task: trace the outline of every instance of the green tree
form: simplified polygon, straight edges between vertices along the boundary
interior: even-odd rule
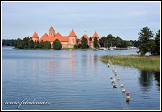
[[[147,44],[148,47],[149,45],[148,50],[149,53],[150,51],[151,55],[156,55],[157,46],[155,42],[155,40],[150,40]]]
[[[39,43],[39,48],[42,49],[44,48],[44,43],[42,39]]]
[[[18,49],[26,49],[24,48],[25,41],[20,39],[19,37],[15,42],[15,45],[14,46],[15,46],[15,48],[18,48]],[[26,47],[28,47],[27,45]],[[27,48],[26,48],[27,49]]]
[[[62,45],[60,41],[57,39],[53,42],[53,49],[58,50],[62,49]]]
[[[25,37],[24,39],[23,37],[23,49],[28,49],[28,46],[30,38],[29,37]]]
[[[135,41],[137,40],[130,40],[130,43],[131,41],[134,47],[139,47],[140,45],[140,41],[139,40]]]
[[[110,42],[109,47],[111,46],[112,48],[114,45],[115,39],[116,38],[111,35],[113,34],[109,34],[107,37],[109,44]]]
[[[155,55],[160,55],[160,30],[158,30],[158,32],[156,34],[155,38],[156,48]]]
[[[82,49],[87,49],[88,48],[88,44],[87,39],[83,36],[81,41],[82,47]]]
[[[15,45],[15,48],[19,48],[19,45],[22,40],[19,38],[15,41],[14,47]]]
[[[102,37],[99,39],[99,43],[101,47],[108,47],[108,38],[106,37]]]
[[[144,28],[140,30],[142,31],[138,33],[139,37],[140,38],[138,38],[140,42],[141,40],[141,43],[146,43],[151,39],[153,38],[153,34],[151,30],[149,29],[151,28],[145,27]]]
[[[122,43],[123,40],[119,37],[117,36],[115,39],[116,47],[121,47]]]
[[[14,46],[16,40],[14,39],[2,39],[2,46]]]
[[[39,41],[35,41],[34,44],[34,49],[38,49],[39,47]]]
[[[127,48],[127,41],[123,40],[122,39],[121,46],[119,47],[123,48]]]
[[[78,48],[81,49],[82,48],[82,44],[78,44]]]
[[[148,51],[149,53],[151,48],[149,47],[151,47],[150,45],[150,41],[153,37],[153,35],[152,31],[147,27],[142,28],[144,29],[140,29],[142,30],[138,33],[139,37],[138,39],[141,43],[140,47],[139,45],[139,49],[138,53],[140,53],[141,55],[145,55]]]
[[[99,48],[99,43],[97,37],[95,37],[94,40],[93,44],[94,48]]]
[[[49,41],[45,41],[44,44],[43,49],[50,49],[51,47],[51,45]]]
[[[34,47],[34,41],[31,39],[30,38],[28,45],[28,49],[33,49]]]
[[[127,41],[127,46],[133,46],[133,43],[131,41]]]
[[[16,48],[23,49],[24,49],[24,41],[22,40],[20,40],[18,44],[18,47]]]

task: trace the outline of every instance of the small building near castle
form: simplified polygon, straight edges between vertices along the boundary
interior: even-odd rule
[[[81,41],[83,36],[87,39],[88,45],[92,48],[93,48],[93,44],[95,36],[99,41],[99,37],[96,31],[90,39],[85,33],[80,39],[78,39],[76,34],[74,30],[72,28],[72,30],[68,36],[63,36],[58,32],[59,33],[55,33],[55,31],[53,27],[51,26],[49,30],[49,34],[45,33],[39,40],[39,36],[38,35],[35,31],[32,37],[32,40],[35,41],[49,41],[51,44],[52,47],[54,41],[57,39],[61,42],[62,46],[62,48],[74,48],[74,45],[81,44]]]

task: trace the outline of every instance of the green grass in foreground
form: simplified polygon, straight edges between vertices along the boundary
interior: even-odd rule
[[[112,64],[116,64],[126,66],[132,66],[138,68],[142,70],[155,71],[160,71],[160,56],[148,56],[132,55],[111,55],[107,56],[101,56],[100,58],[103,62],[107,63],[109,59],[112,63]]]

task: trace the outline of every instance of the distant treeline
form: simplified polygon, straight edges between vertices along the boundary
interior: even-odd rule
[[[16,39],[2,39],[2,46],[14,46]]]
[[[116,47],[120,49],[121,48],[136,47],[140,50],[137,52],[141,55],[146,55],[144,54],[149,53],[152,55],[160,55],[160,28],[154,35],[153,31],[149,30],[151,29],[147,27],[143,27],[138,34],[139,35],[138,40],[122,40],[119,36],[115,37],[110,34],[106,37],[101,37],[98,42],[97,38],[94,39],[94,44],[93,42],[94,48],[104,47],[108,48],[112,47]],[[15,48],[22,49],[50,49],[52,48],[58,50],[62,49],[62,45],[60,41],[57,38],[53,43],[51,47],[51,43],[47,41],[43,42],[43,41],[38,42],[40,41],[33,42],[32,37],[26,37],[22,39],[19,38],[15,40],[16,39],[3,39],[2,42],[2,46],[14,46]],[[81,44],[75,45],[74,44],[74,49],[87,49],[89,48],[87,39],[84,36],[81,41]]]
[[[103,47],[110,47],[111,45],[114,46],[121,48],[127,48],[129,46],[139,47],[140,43],[140,41],[136,40],[131,40],[129,41],[123,40],[119,37],[112,37],[111,39],[110,35],[112,34],[108,35],[107,37],[101,37],[99,41],[100,46]],[[2,39],[2,46],[14,46],[17,39]],[[28,42],[29,40],[29,36],[28,39],[27,38],[27,36],[24,41],[26,40],[26,38]],[[40,48],[42,47],[38,47],[36,48]],[[17,40],[20,41],[20,40],[21,39]],[[31,43],[33,43],[32,41]]]
[[[40,41],[35,41],[35,43],[32,39],[32,37],[26,37],[22,39],[18,38],[15,42],[14,47],[18,49],[51,49],[51,43],[48,41],[42,41],[38,42]],[[56,50],[58,50],[62,49],[62,47],[61,43],[57,38],[53,43],[53,44],[52,48]]]
[[[122,40],[119,36],[115,37],[111,35],[113,34],[110,34],[106,37],[101,37],[99,41],[100,46],[103,47],[114,47],[115,46],[119,48],[126,48],[130,46],[137,47],[141,46],[140,45],[140,41],[136,40]]]

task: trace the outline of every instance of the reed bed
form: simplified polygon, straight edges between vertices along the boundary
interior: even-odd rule
[[[107,63],[109,59],[113,64],[115,64],[125,66],[132,66],[139,69],[143,70],[152,71],[160,71],[160,56],[148,56],[132,55],[108,55],[106,56],[101,56],[100,58],[103,62]]]

